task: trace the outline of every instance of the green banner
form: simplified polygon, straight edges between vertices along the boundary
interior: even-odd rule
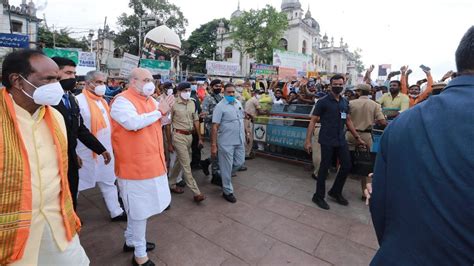
[[[57,49],[48,48],[44,48],[43,51],[46,55],[47,56],[51,58],[54,57],[62,57],[67,58],[73,61],[77,64],[79,63],[78,54],[79,54],[78,51],[69,50]]]
[[[141,68],[158,69],[168,70],[171,69],[171,62],[169,61],[156,60],[148,59],[140,59],[140,66]]]

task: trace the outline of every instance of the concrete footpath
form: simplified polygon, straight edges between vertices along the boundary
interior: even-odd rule
[[[352,265],[368,265],[378,246],[371,222],[368,208],[361,200],[360,182],[349,178],[344,189],[344,195],[350,202],[348,207],[341,206],[328,198],[331,210],[325,211],[318,208],[311,200],[316,185],[309,172],[304,170],[302,166],[263,158],[258,158],[246,162],[249,171],[239,173],[233,179],[237,204],[230,204],[222,198],[222,192],[220,188],[209,183],[210,177],[205,177],[201,171],[193,171],[199,187],[208,198],[199,205],[193,202],[191,192],[187,188],[185,194],[177,195],[172,193],[172,205],[170,210],[150,219],[148,223],[147,240],[156,243],[156,249],[148,253],[150,258],[158,265]],[[81,193],[78,208],[78,214],[85,223],[79,237],[91,261],[91,265],[130,265],[133,253],[123,253],[125,222],[111,223],[100,191],[96,188]],[[335,178],[331,173],[327,185],[328,189]]]

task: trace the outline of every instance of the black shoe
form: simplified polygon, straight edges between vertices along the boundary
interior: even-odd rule
[[[225,198],[228,202],[235,203],[236,203],[237,200],[236,199],[234,195],[232,194],[226,195],[224,192],[223,194],[224,200]]]
[[[187,185],[186,184],[184,180],[179,181],[181,182],[176,183],[176,186],[183,188]]]
[[[339,204],[345,206],[346,206],[350,203],[341,195],[343,194],[336,194],[331,191],[330,192],[329,190],[328,195],[332,198]]]
[[[365,197],[367,196],[361,196],[361,200],[365,202],[367,198]]]
[[[126,222],[127,220],[127,216],[125,212],[122,213],[122,214],[113,218],[111,218],[111,221],[114,222]]]
[[[147,242],[146,245],[146,252],[151,251],[155,249],[155,244],[151,242]],[[126,243],[124,243],[123,250],[123,252],[133,252],[135,249],[135,247],[131,247],[126,245]]]
[[[191,165],[191,169],[194,170],[201,170],[202,169],[201,165],[197,164],[195,165]]]
[[[211,165],[210,159],[206,159],[206,160],[201,161],[201,166],[204,174],[207,176],[210,174],[209,169],[210,163]]]
[[[312,177],[314,180],[317,180],[317,177],[313,172]]]
[[[132,265],[135,266],[155,266],[155,265],[149,258],[146,262],[142,264],[138,264],[136,261],[134,256],[132,256]]]
[[[242,171],[246,171],[249,169],[245,166],[240,167],[237,171],[242,172]]]
[[[171,205],[172,204],[168,205],[167,209],[166,207],[164,211],[167,211],[171,209]]]
[[[328,210],[330,209],[330,207],[327,202],[323,199],[319,198],[314,195],[312,199],[313,202],[319,207],[323,209]]]

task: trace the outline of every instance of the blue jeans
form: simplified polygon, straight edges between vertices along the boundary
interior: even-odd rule
[[[245,148],[243,144],[237,145],[222,145],[218,144],[218,161],[220,173],[222,179],[223,189],[224,194],[228,195],[233,193],[233,188],[231,180],[232,172],[234,172],[241,168],[244,164],[245,160]]]

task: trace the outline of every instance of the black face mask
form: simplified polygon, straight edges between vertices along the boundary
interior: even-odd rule
[[[394,89],[396,88],[390,88],[390,93],[395,94],[400,92],[400,89],[398,88]]]
[[[223,89],[215,89],[213,90],[214,94],[220,94],[222,90]]]
[[[70,91],[74,89],[77,81],[76,78],[72,78],[68,79],[60,80],[60,83],[64,91]]]
[[[282,97],[276,96],[274,97],[278,100],[282,99],[280,98]]]
[[[331,89],[334,94],[338,95],[343,91],[343,87],[341,86],[342,87],[336,86],[332,86]]]

